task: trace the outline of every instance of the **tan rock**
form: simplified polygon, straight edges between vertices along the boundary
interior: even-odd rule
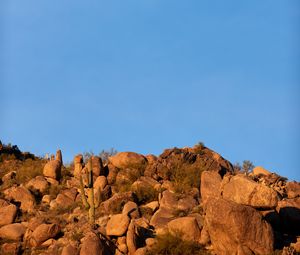
[[[76,196],[78,193],[76,188],[70,188],[72,189],[67,189],[62,191],[57,197],[55,200],[58,206],[63,207],[67,207],[71,205],[75,202]]]
[[[51,160],[45,164],[43,171],[43,175],[47,177],[53,178],[54,179],[59,180],[61,176],[61,172],[62,160],[61,152],[59,149],[56,154],[56,158],[55,160]]]
[[[0,252],[0,254],[7,255],[16,255],[20,254],[20,247],[21,247],[19,243],[3,243],[5,244],[1,245]]]
[[[260,166],[256,166],[258,167],[254,167],[253,172],[252,170],[253,175],[259,176],[260,175],[267,176],[273,174],[264,168]]]
[[[38,246],[40,245],[47,240],[54,237],[59,233],[60,229],[60,227],[56,224],[40,224],[33,232],[30,241],[31,246]]]
[[[98,188],[101,192],[104,189],[107,184],[108,184],[107,179],[106,177],[102,175],[103,176],[98,176],[95,181],[94,183],[94,187],[96,191]]]
[[[126,192],[122,193],[119,193],[115,194],[110,198],[102,203],[101,202],[100,209],[104,211],[104,213],[110,214],[111,213],[117,213],[122,211],[122,205],[129,201],[133,201],[134,200],[132,192]]]
[[[129,217],[123,214],[115,214],[117,215],[113,215],[108,222],[106,228],[106,234],[109,236],[121,236],[125,234],[129,225],[130,221]]]
[[[127,233],[126,238],[126,242],[128,249],[129,254],[134,254],[137,248],[137,242],[136,227],[134,221],[135,220],[131,220],[130,224],[129,224]]]
[[[42,176],[36,176],[36,177],[30,180],[25,186],[26,188],[31,189],[37,190],[43,193],[46,191],[49,186],[49,184],[46,179]]]
[[[216,199],[212,198],[207,202],[205,222],[213,247],[217,254],[229,255],[234,254],[247,255],[252,253],[260,255],[271,254],[273,250],[274,239],[273,235],[273,231],[271,227],[254,208],[235,203],[221,198]]]
[[[107,254],[107,250],[103,243],[95,233],[91,232],[89,232],[84,238],[82,242],[80,253],[80,255],[103,255]]]
[[[146,204],[142,207],[150,208],[154,213],[159,207],[159,205],[158,201],[153,201],[151,202]]]
[[[124,206],[122,212],[122,214],[129,216],[131,219],[135,219],[140,217],[139,209],[136,203],[131,201],[128,201]]]
[[[165,228],[167,227],[167,223],[174,219],[175,217],[174,212],[175,214],[174,210],[166,208],[159,208],[154,214],[151,218],[150,223],[150,225],[154,226],[156,230],[160,228]]]
[[[213,198],[220,197],[221,193],[221,189],[220,191],[222,179],[218,172],[212,171],[203,171],[201,175],[201,184],[200,189],[202,201],[203,204],[205,205],[207,201],[211,198]]]
[[[142,248],[138,248],[133,255],[145,255],[147,252],[147,248],[145,247],[140,247]]]
[[[13,223],[14,220],[16,216],[17,212],[17,207],[15,205],[11,204],[3,207],[0,207],[0,226],[7,225]]]
[[[287,182],[286,187],[286,191],[289,199],[290,198],[295,198],[300,196],[300,183],[295,181],[293,182]]]
[[[101,158],[97,156],[93,156],[91,157],[92,163],[92,167],[94,176],[99,177],[97,176],[104,175],[104,170],[103,163]]]
[[[74,175],[75,177],[79,177],[81,174],[81,172],[83,168],[83,156],[80,154],[79,154],[75,156],[74,159]]]
[[[20,240],[23,236],[25,233],[26,229],[22,224],[18,223],[14,223],[12,224],[6,225],[0,228],[0,238],[12,240]]]
[[[109,160],[115,167],[120,168],[134,168],[138,167],[147,163],[147,160],[143,155],[132,152],[121,152],[109,158]]]
[[[27,212],[31,212],[34,211],[34,207],[36,203],[35,200],[34,196],[32,195],[28,189],[23,186],[19,186],[17,187],[13,187],[8,189],[4,191],[6,198],[15,200],[16,201],[21,203],[20,209]]]
[[[248,205],[257,208],[263,208],[267,209],[270,208],[274,208],[277,206],[278,200],[277,192],[270,188],[262,184],[259,184],[255,182],[243,175],[237,175],[232,177],[228,183],[224,185],[223,190],[223,198],[233,201],[239,204]]]
[[[170,233],[176,235],[178,232],[182,234],[182,239],[185,240],[189,241],[198,242],[199,241],[201,232],[197,222],[196,218],[192,217],[183,217],[172,220],[168,224],[168,228]]]
[[[117,170],[119,169],[112,164],[113,163],[108,163],[107,167],[108,169],[108,174],[107,178],[108,184],[113,184],[116,180],[117,175],[119,170]]]
[[[77,248],[72,245],[69,244],[69,245],[63,247],[61,255],[74,255],[78,254],[78,252]]]

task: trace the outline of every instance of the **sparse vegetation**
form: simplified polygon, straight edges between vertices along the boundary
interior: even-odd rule
[[[135,196],[136,194],[138,204],[143,204],[148,203],[153,201],[158,200],[158,194],[160,193],[151,186],[149,185],[140,185],[134,190]]]
[[[165,233],[167,234],[160,235],[156,237],[156,241],[157,241],[151,249],[151,250],[147,251],[146,255],[184,255],[209,255],[210,253],[203,248],[200,244],[193,242],[186,241],[182,240],[180,232],[175,235],[169,234],[171,233]]]

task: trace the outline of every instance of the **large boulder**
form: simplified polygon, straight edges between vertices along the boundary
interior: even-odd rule
[[[182,234],[182,239],[185,240],[189,241],[198,242],[200,238],[200,234],[201,232],[196,219],[195,217],[183,217],[172,220],[168,224],[169,233],[174,234],[178,233]]]
[[[200,189],[202,201],[203,204],[207,204],[205,203],[211,198],[215,198],[220,196],[221,194],[221,187],[222,179],[219,173],[214,171],[203,171],[201,175],[201,182]]]
[[[41,224],[34,230],[31,236],[30,242],[31,246],[35,247],[40,245],[45,241],[56,236],[59,232],[60,231],[60,227],[56,224]]]
[[[34,211],[34,207],[36,203],[34,196],[32,195],[28,189],[23,186],[19,186],[17,187],[13,187],[8,189],[4,191],[5,196],[7,199],[11,199],[17,202],[20,202],[21,204],[20,209],[23,211],[29,212],[33,212]]]
[[[42,193],[44,193],[47,189],[49,186],[49,184],[46,179],[42,176],[36,176],[36,177],[30,180],[25,186],[26,188],[31,189],[37,190]]]
[[[12,240],[18,240],[22,239],[22,238],[26,231],[26,229],[22,224],[18,223],[14,223],[12,224],[6,225],[0,228],[0,238]]]
[[[217,254],[222,254],[226,255],[237,254],[241,255],[256,254],[262,255],[269,254],[273,251],[274,240],[273,233],[271,226],[262,218],[261,214],[252,207],[239,204],[220,198],[215,199],[211,198],[208,202],[206,208],[205,224],[213,246]]]
[[[260,166],[256,166],[258,167],[254,167],[254,169],[252,171],[253,175],[258,176],[262,175],[263,176],[267,176],[273,174],[264,168]]]
[[[81,174],[81,172],[83,168],[83,156],[80,154],[79,154],[75,156],[74,159],[74,175],[75,177],[79,177]]]
[[[109,220],[106,227],[106,234],[109,236],[121,236],[125,234],[129,225],[130,221],[129,217],[127,215],[121,214],[115,214],[117,215],[113,215]]]
[[[277,192],[270,188],[262,184],[257,183],[247,177],[243,175],[236,175],[231,178],[229,182],[224,185],[223,190],[223,198],[230,200],[239,204],[248,205],[257,208],[263,208],[267,209],[276,207],[278,202],[278,197]]]
[[[99,189],[100,191],[104,190],[105,186],[108,184],[107,179],[105,176],[98,176],[95,181],[94,184],[94,186],[95,190]]]
[[[76,188],[70,188],[72,189],[67,189],[60,192],[55,200],[56,204],[59,206],[64,208],[70,206],[75,202],[76,196],[78,193]]]
[[[56,154],[56,158],[53,160],[48,161],[44,167],[43,171],[43,175],[46,177],[49,177],[58,180],[60,179],[61,175],[62,159],[61,152],[59,149]]]
[[[104,170],[103,163],[101,158],[97,156],[92,156],[91,159],[92,161],[92,165],[93,175],[97,177],[101,175],[104,175]]]
[[[2,207],[0,207],[0,226],[7,225],[13,223],[14,220],[16,216],[17,212],[17,207],[13,204],[9,204],[9,205]]]
[[[140,166],[144,166],[147,162],[147,158],[142,155],[137,153],[131,152],[121,152],[111,157],[110,156],[109,160],[115,167],[120,168],[136,168]]]

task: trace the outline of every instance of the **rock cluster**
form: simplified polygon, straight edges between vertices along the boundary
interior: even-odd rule
[[[272,254],[275,249],[280,249],[283,255],[300,253],[300,183],[292,182],[261,167],[254,168],[253,172],[248,175],[241,173],[234,173],[232,165],[218,154],[203,146],[195,146],[194,148],[172,149],[165,150],[159,157],[151,155],[144,156],[133,152],[123,152],[111,157],[105,166],[100,157],[92,156],[93,175],[89,177],[85,175],[85,166],[82,155],[75,156],[73,165],[68,168],[69,176],[61,176],[63,164],[60,150],[55,158],[47,162],[44,168],[43,176],[38,176],[21,185],[13,184],[9,186],[9,179],[4,179],[6,183],[1,190],[3,197],[0,201],[0,254],[22,254],[25,250],[28,254],[69,255],[88,255],[113,254],[146,255],[156,245],[158,236],[168,233],[175,236],[179,235],[183,242],[194,243],[202,246],[208,254],[232,255]],[[83,177],[84,191],[86,193],[91,177],[95,194],[102,201],[95,212],[95,225],[90,225],[87,212],[81,201],[80,175]]]

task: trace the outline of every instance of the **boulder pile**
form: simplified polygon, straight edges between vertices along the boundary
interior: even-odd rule
[[[193,148],[167,149],[159,156],[138,154],[133,152],[122,152],[112,156],[104,164],[101,158],[96,156],[91,157],[92,176],[88,174],[88,167],[81,154],[74,157],[74,164],[64,167],[60,149],[55,158],[45,164],[43,173],[22,184],[12,182],[13,174],[6,173],[2,175],[0,207],[0,254],[88,255],[117,254],[141,255],[162,254],[153,252],[161,236],[168,234],[180,238],[181,242],[201,247],[202,252],[186,253],[175,251],[166,254],[202,254],[237,255],[296,254],[300,252],[300,182],[290,181],[261,167],[257,167],[249,174],[235,172],[231,163],[215,152],[199,144]],[[94,201],[100,202],[92,216],[82,202],[83,196],[87,197],[91,206]],[[94,222],[90,221],[88,217],[94,217]]]

